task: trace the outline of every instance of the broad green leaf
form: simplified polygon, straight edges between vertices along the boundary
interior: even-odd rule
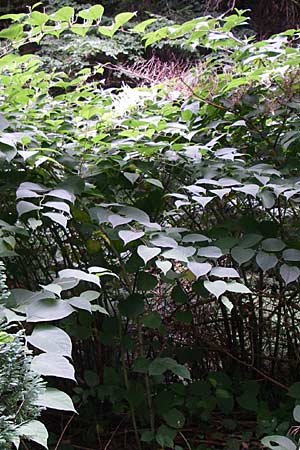
[[[82,19],[91,20],[97,20],[101,19],[104,12],[104,8],[102,5],[98,4],[91,6],[90,8],[79,11],[78,16],[84,18]]]
[[[137,251],[138,255],[142,258],[145,264],[153,258],[157,256],[161,253],[161,249],[159,248],[152,247],[148,247],[144,245],[140,245],[137,249]]]
[[[228,282],[227,285],[227,290],[231,292],[240,293],[251,294],[251,290],[246,286],[240,283],[234,282]]]
[[[187,247],[179,246],[175,248],[170,250],[165,251],[162,255],[164,258],[178,260],[176,261],[188,262],[188,257],[193,256],[193,255],[196,251],[197,250],[193,247]]]
[[[90,273],[87,273],[83,271],[76,269],[64,269],[59,272],[59,277],[62,279],[68,278],[67,279],[73,278],[82,281],[86,281],[86,282],[95,284],[100,287],[100,281],[98,276]]]
[[[131,242],[139,239],[144,236],[145,233],[141,231],[129,231],[123,230],[118,233],[120,237],[123,240],[124,244],[125,245],[126,245]]]
[[[75,311],[66,301],[48,298],[35,301],[29,304],[26,309],[27,321],[30,322],[41,322],[57,320],[67,317]]]
[[[141,291],[148,291],[152,290],[157,286],[158,282],[158,280],[156,276],[148,272],[140,272],[137,274],[136,285],[137,289]]]
[[[204,257],[208,258],[217,259],[221,257],[222,255],[222,250],[215,246],[210,246],[208,247],[201,247],[198,251],[198,255]]]
[[[161,425],[158,429],[156,435],[156,440],[159,445],[163,448],[174,448],[174,440],[176,436],[177,432],[177,431],[168,427],[164,425]]]
[[[226,267],[215,267],[211,269],[210,274],[212,276],[218,277],[221,278],[240,278],[240,276],[236,270],[232,268]]]
[[[159,19],[154,19],[148,19],[143,21],[137,25],[133,28],[133,31],[138,33],[142,33],[144,32],[146,27],[151,24],[157,21]]]
[[[288,395],[298,400],[300,400],[300,382],[296,382],[289,386],[288,393]]]
[[[67,227],[68,219],[64,214],[60,213],[52,213],[48,212],[46,213],[42,213],[44,214],[42,215],[47,217],[52,221],[60,225],[66,230],[67,230]]]
[[[185,418],[183,414],[177,409],[176,408],[172,408],[164,414],[163,413],[163,417],[167,424],[168,425],[173,428],[181,428],[183,427],[185,422]]]
[[[92,311],[92,306],[90,302],[86,299],[81,297],[73,297],[69,299],[68,302],[72,307],[79,309],[85,310],[89,312],[90,314]]]
[[[70,411],[75,412],[75,408],[71,399],[66,393],[54,388],[48,387],[44,392],[40,393],[38,397],[33,404],[40,406],[53,409],[59,410]]]
[[[289,284],[296,281],[299,278],[300,274],[300,270],[298,267],[294,266],[290,266],[286,264],[283,264],[280,268],[280,274],[286,284]]]
[[[124,172],[124,174],[125,178],[126,178],[133,184],[137,181],[140,176],[138,173],[126,172]]]
[[[37,211],[41,209],[41,207],[29,202],[25,201],[21,201],[17,203],[17,211],[20,218],[22,215],[32,211]]]
[[[218,298],[227,290],[227,284],[223,281],[218,281],[220,280],[216,281],[204,281],[204,287],[212,294]]]
[[[294,444],[292,440],[286,437],[282,436],[274,435],[275,436],[270,436],[264,437],[261,441],[264,446],[271,450],[297,450],[297,446]]]
[[[168,271],[172,269],[172,263],[169,261],[165,261],[157,260],[155,263],[157,266],[164,274],[165,276],[168,272]]]
[[[173,367],[177,365],[177,362],[173,359],[167,357],[165,358],[156,357],[151,363],[149,367],[149,375],[156,376],[158,376],[164,374],[167,370],[171,370]]]
[[[159,328],[162,322],[160,315],[156,312],[154,311],[146,314],[143,318],[143,325],[149,328]]]
[[[160,180],[152,178],[146,178],[145,181],[146,182],[155,186],[161,189],[164,189],[164,187]]]
[[[144,312],[144,300],[142,295],[138,294],[133,294],[129,296],[124,300],[120,301],[119,305],[119,309],[120,313],[126,317],[131,318],[135,318],[137,317]]]
[[[278,261],[278,259],[275,255],[261,251],[256,255],[256,261],[259,267],[265,272],[273,268],[277,265]]]
[[[150,242],[154,245],[158,247],[175,248],[179,245],[178,244],[175,239],[172,238],[168,236],[161,235],[151,240]]]
[[[70,338],[66,332],[59,328],[55,326],[46,324],[42,324],[35,327],[31,335],[27,337],[27,341],[32,345],[37,348],[45,352],[53,353],[59,355],[67,356],[71,358],[72,348],[72,343]]]
[[[61,378],[70,379],[75,381],[74,370],[73,366],[70,363],[65,357],[52,353],[44,353],[33,357],[31,365],[32,370],[42,375],[47,376],[52,376]]]
[[[278,252],[284,249],[286,245],[285,244],[281,239],[269,238],[271,239],[267,239],[263,240],[261,244],[263,249],[264,250],[268,252]]]
[[[293,413],[293,417],[295,421],[300,422],[300,405],[298,405],[294,408]]]
[[[284,251],[282,255],[285,260],[288,261],[300,261],[300,250],[296,249],[288,249]]]
[[[109,215],[107,219],[111,224],[113,228],[114,228],[118,226],[130,223],[133,220],[130,218],[121,216],[117,214],[112,214],[114,215]]]
[[[44,24],[49,20],[49,16],[46,14],[42,13],[38,11],[32,11],[30,15],[28,21],[29,24],[34,25],[40,26]]]
[[[43,206],[45,207],[52,208],[57,210],[67,212],[65,213],[70,214],[70,208],[68,204],[64,202],[54,202],[50,201],[52,202],[45,202]]]
[[[37,443],[47,449],[48,433],[46,428],[44,424],[39,421],[35,420],[31,420],[31,421],[25,423],[17,427],[16,432],[20,437],[25,437],[25,438]]]
[[[73,7],[66,6],[59,9],[53,14],[50,17],[51,20],[58,21],[68,21],[73,17],[75,12]]]
[[[45,194],[48,196],[55,197],[60,199],[69,201],[73,204],[76,198],[74,194],[64,189],[55,189]]]
[[[233,258],[237,263],[241,265],[251,260],[255,254],[255,251],[252,249],[240,247],[235,247],[231,250],[231,254]]]
[[[187,264],[188,269],[195,275],[196,279],[197,279],[202,276],[207,274],[212,268],[212,265],[208,263],[200,263],[193,261],[189,262]]]

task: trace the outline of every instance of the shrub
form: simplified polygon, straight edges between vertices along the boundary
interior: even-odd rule
[[[3,324],[0,327],[0,445],[2,450],[10,450],[13,443],[17,443],[20,435],[22,436],[22,426],[26,425],[39,416],[42,408],[36,405],[38,398],[44,391],[44,384],[40,376],[32,371],[30,366],[32,359],[25,344],[24,333],[20,332],[12,334]],[[5,281],[4,266],[0,262],[0,271],[1,275],[0,286],[0,303],[3,303],[6,298],[8,293]]]

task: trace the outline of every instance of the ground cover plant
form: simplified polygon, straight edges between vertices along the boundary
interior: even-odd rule
[[[290,30],[260,42],[234,31],[247,23],[246,11],[238,11],[221,18],[206,16],[148,31],[149,20],[129,29],[146,48],[165,40],[176,42],[186,52],[197,50],[203,57],[158,85],[155,76],[143,87],[102,88],[103,67],[87,67],[74,74],[48,69],[37,55],[20,54],[19,49],[26,43],[39,42],[47,35],[57,39],[66,32],[85,37],[95,31],[109,38],[123,29],[134,13],[120,13],[111,24],[102,24],[103,6],[96,5],[77,12],[70,5],[49,13],[37,11],[1,17],[13,23],[0,32],[2,40],[0,64],[0,155],[1,165],[0,256],[6,263],[10,295],[1,302],[1,320],[24,327],[28,347],[34,351],[31,368],[49,381],[40,405],[49,409],[41,416],[49,431],[49,449],[126,448],[152,449],[167,448],[200,450],[249,448],[296,449],[297,429],[285,437],[299,414],[299,278],[300,274],[299,213],[299,32]],[[33,432],[31,439],[45,446],[46,432],[41,442]],[[51,413],[52,408],[70,411],[61,415]]]

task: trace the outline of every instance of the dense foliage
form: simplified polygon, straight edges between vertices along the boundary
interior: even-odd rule
[[[300,397],[299,372],[299,307],[300,247],[298,235],[299,197],[299,34],[292,30],[257,43],[234,30],[247,22],[242,11],[222,18],[201,17],[182,24],[147,30],[148,21],[126,30],[150,48],[157,42],[171,41],[187,52],[200,52],[201,60],[158,85],[149,74],[150,87],[102,89],[102,67],[85,68],[77,73],[50,71],[39,57],[17,53],[24,43],[40,42],[45,35],[93,36],[113,38],[134,15],[126,12],[115,16],[112,26],[100,24],[103,8],[97,5],[76,14],[70,6],[49,14],[37,12],[6,17],[14,23],[0,32],[3,43],[0,63],[1,117],[0,152],[1,166],[0,257],[6,260],[11,294],[1,309],[2,317],[11,322],[23,322],[28,331],[27,341],[36,351],[30,366],[41,375],[75,380],[71,354],[76,368],[78,386],[66,384],[65,388],[73,397],[85,429],[83,446],[93,445],[96,433],[101,449],[110,444],[120,428],[131,430],[128,445],[121,434],[121,447],[206,449],[220,446],[232,450],[247,442],[248,448],[257,449],[262,435],[288,432],[292,407],[297,420]],[[41,397],[40,406],[74,411],[70,397],[52,387]],[[270,448],[296,450],[292,439],[273,437],[264,441]]]

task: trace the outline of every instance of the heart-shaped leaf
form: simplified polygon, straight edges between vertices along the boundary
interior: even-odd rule
[[[144,236],[144,232],[140,231],[129,231],[123,230],[119,232],[120,239],[121,238],[123,241],[126,246],[128,243],[133,241],[139,239]]]
[[[223,281],[218,280],[216,281],[206,281],[204,282],[204,286],[207,290],[218,298],[227,290],[227,284]]]
[[[300,275],[300,271],[298,267],[294,266],[290,266],[286,264],[283,264],[280,268],[280,274],[286,284],[292,283],[298,279]]]
[[[172,263],[169,261],[165,261],[157,260],[156,263],[157,267],[166,275],[169,270],[171,270],[172,266]]]
[[[150,247],[148,247],[144,245],[140,245],[137,250],[138,255],[142,258],[145,264],[147,264],[147,262],[156,256],[160,254],[161,250],[160,248]]]
[[[192,262],[188,262],[187,266],[190,271],[194,274],[197,279],[202,276],[205,275],[211,270],[212,266],[211,264],[207,263],[201,263],[193,261]]]
[[[257,255],[256,257],[256,261],[258,265],[264,272],[267,271],[276,266],[278,259],[275,255],[268,253],[260,251]]]

